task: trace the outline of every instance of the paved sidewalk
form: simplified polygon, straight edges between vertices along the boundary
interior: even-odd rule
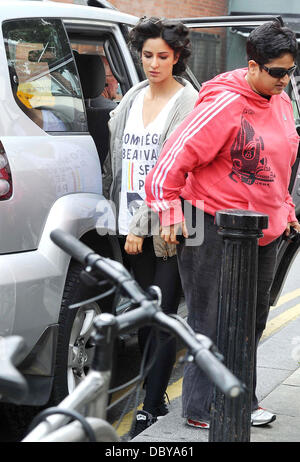
[[[273,423],[264,427],[251,427],[251,442],[300,442],[300,371],[299,356],[295,355],[296,349],[299,355],[300,343],[300,319],[298,319],[262,343],[258,350],[258,388],[257,393],[260,400],[260,405],[275,413],[278,417]],[[189,427],[185,424],[185,420],[181,416],[181,397],[171,402],[169,414],[150,427],[131,441],[136,442],[208,442],[208,430],[202,430]]]

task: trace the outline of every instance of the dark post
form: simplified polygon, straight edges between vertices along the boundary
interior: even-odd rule
[[[224,356],[224,363],[246,386],[245,391],[239,397],[232,399],[226,397],[216,388],[211,413],[211,424],[209,436],[209,442],[250,442],[250,432],[251,406],[253,386],[253,377],[255,342],[255,317],[257,284],[258,240],[262,235],[262,229],[268,228],[268,216],[261,213],[245,210],[234,210],[230,209],[216,212],[216,223],[219,227],[218,233],[224,237],[219,298],[219,311],[217,345],[219,350]]]

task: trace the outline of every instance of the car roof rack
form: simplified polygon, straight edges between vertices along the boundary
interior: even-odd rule
[[[117,8],[109,2],[106,0],[74,0],[74,4],[76,4],[84,6],[90,6],[102,8],[117,10]],[[50,2],[54,1],[56,0],[31,0],[31,1]],[[29,0],[25,0],[23,1],[27,1]]]
[[[278,20],[283,27],[284,23],[281,15],[273,14],[275,15],[252,15],[246,14],[244,15],[236,15],[218,16],[200,17],[192,18],[194,17],[183,18],[176,19],[184,23],[193,24],[199,24],[203,23],[207,24],[211,23],[220,22],[224,23],[224,24],[233,22],[233,21],[245,23],[245,22],[264,21]]]
[[[91,6],[96,7],[109,9],[118,10],[116,7],[106,0],[74,0],[74,4],[85,6]],[[56,1],[54,0],[31,0],[34,1],[41,1],[47,2]]]

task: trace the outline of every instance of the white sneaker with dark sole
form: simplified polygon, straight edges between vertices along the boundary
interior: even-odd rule
[[[254,426],[263,426],[268,424],[276,420],[276,415],[266,410],[261,407],[259,407],[259,408],[252,412],[251,415],[251,425]]]

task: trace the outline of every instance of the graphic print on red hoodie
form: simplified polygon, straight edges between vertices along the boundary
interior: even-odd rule
[[[175,131],[165,144],[157,163],[146,179],[146,203],[155,211],[160,213],[162,226],[180,222],[183,218],[179,196],[197,206],[203,200],[205,212],[214,215],[217,210],[232,208],[253,210],[267,214],[269,218],[269,227],[264,232],[264,237],[259,240],[259,245],[266,245],[282,234],[288,222],[296,220],[293,201],[288,191],[291,169],[296,157],[299,139],[296,131],[290,99],[285,91],[268,99],[252,91],[245,77],[247,68],[236,70],[222,74],[203,84],[198,100],[193,111]],[[174,210],[170,215],[170,205]]]
[[[248,185],[252,185],[257,180],[268,182],[274,182],[274,175],[268,165],[268,161],[267,157],[263,157],[264,145],[263,139],[261,136],[257,136],[254,129],[242,114],[241,127],[231,147],[232,171],[230,175],[231,179],[237,182],[237,181],[234,177],[236,174],[240,180]]]

